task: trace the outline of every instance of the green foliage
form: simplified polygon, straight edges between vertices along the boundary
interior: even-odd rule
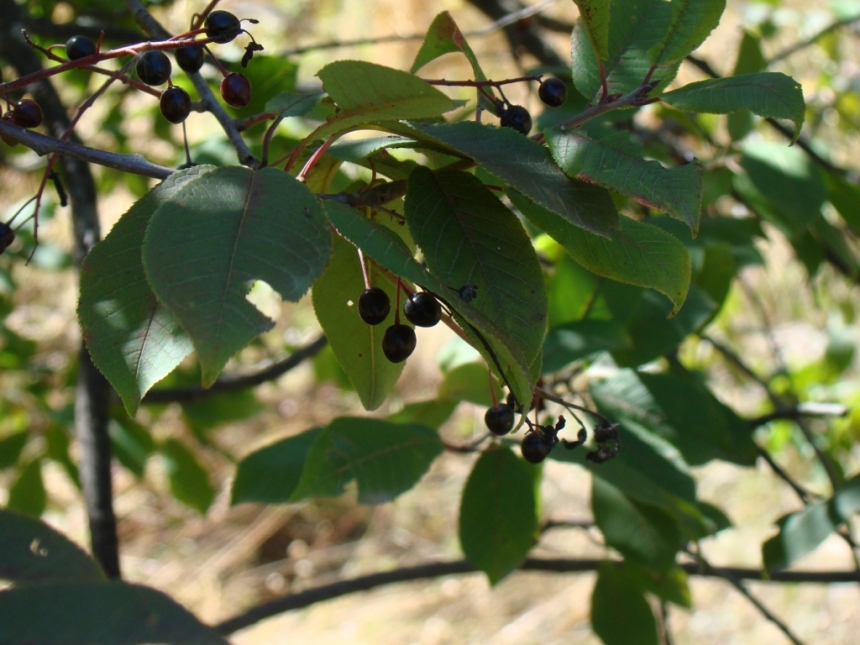
[[[598,577],[592,594],[591,605],[591,624],[595,632],[606,645],[657,645],[658,639],[656,620],[644,595],[644,590],[637,576],[624,565],[605,563],[598,569]]]

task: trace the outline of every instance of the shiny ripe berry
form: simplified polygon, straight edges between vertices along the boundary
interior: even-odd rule
[[[180,68],[187,73],[194,73],[200,70],[204,63],[204,49],[199,46],[190,46],[177,49],[174,53],[175,60]]]
[[[416,346],[416,336],[413,329],[407,325],[395,324],[386,329],[382,342],[382,346],[383,352],[388,360],[393,363],[398,363],[407,359],[413,352]]]
[[[489,430],[494,434],[500,436],[508,434],[512,429],[514,425],[514,411],[509,405],[502,403],[487,409],[484,417],[485,423]]]
[[[358,311],[360,316],[364,322],[370,325],[377,325],[383,322],[387,317],[390,311],[391,305],[389,297],[385,291],[377,287],[373,287],[363,291],[358,301]]]
[[[525,135],[529,133],[532,127],[532,120],[529,112],[524,107],[516,105],[512,105],[501,115],[501,126],[511,128]]]
[[[23,99],[15,103],[11,112],[11,120],[17,125],[24,128],[34,128],[42,124],[43,116],[42,111],[39,105],[31,99]]]
[[[545,459],[549,452],[547,444],[542,433],[537,431],[526,434],[521,444],[521,452],[524,459],[533,464],[537,464],[541,462]]]
[[[0,223],[0,253],[2,253],[11,245],[15,238],[15,232],[7,223]]]
[[[1,119],[6,122],[14,124],[13,114],[11,111],[2,115]],[[17,146],[18,142],[12,140],[6,137],[7,136],[0,135],[0,139],[2,139],[9,147]]]
[[[434,327],[441,319],[442,314],[441,307],[436,299],[432,294],[425,292],[420,292],[412,295],[408,298],[404,304],[404,313],[407,319],[415,325],[422,327]]]
[[[210,13],[204,21],[204,26],[206,30],[206,36],[210,38],[215,42],[220,44],[227,43],[235,39],[241,31],[240,21],[235,15],[229,12],[221,10],[217,10]]]
[[[541,82],[539,89],[539,97],[543,103],[550,107],[559,107],[564,103],[567,97],[567,89],[563,82],[557,78],[551,77]]]
[[[249,104],[251,97],[251,84],[248,78],[239,72],[235,72],[227,75],[221,82],[221,93],[222,97],[226,103],[236,108],[244,108]]]
[[[135,67],[137,75],[142,82],[151,86],[157,86],[166,82],[171,75],[172,67],[170,60],[164,52],[156,50],[151,50],[145,52],[139,57]]]
[[[177,124],[181,123],[187,118],[190,113],[191,107],[191,100],[189,95],[184,89],[174,86],[165,90],[160,97],[160,109],[163,116],[172,123]]]
[[[75,60],[95,54],[97,50],[96,45],[90,38],[81,35],[77,35],[68,39],[65,45],[66,54],[69,60]]]

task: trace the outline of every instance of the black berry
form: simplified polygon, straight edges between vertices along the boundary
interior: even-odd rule
[[[7,223],[0,223],[0,253],[4,252],[12,243],[15,238],[15,232]]]
[[[407,319],[415,325],[422,327],[434,327],[441,319],[442,313],[440,304],[432,294],[425,292],[420,292],[412,295],[408,298],[404,304],[404,313]]]
[[[529,133],[532,127],[532,122],[530,114],[526,108],[518,105],[512,105],[501,114],[501,126],[511,128],[525,135]]]
[[[222,97],[226,103],[236,108],[244,108],[249,104],[251,97],[251,84],[248,78],[239,72],[235,72],[227,75],[221,82],[221,93]]]
[[[235,15],[229,12],[221,10],[217,10],[210,13],[204,21],[204,26],[206,30],[205,34],[215,42],[220,44],[227,43],[235,39],[241,31],[240,21]]]
[[[559,107],[565,102],[567,95],[566,87],[562,81],[557,78],[551,77],[541,82],[539,89],[539,97],[543,103],[550,107]]]
[[[358,301],[358,308],[359,314],[363,321],[370,325],[377,325],[383,322],[387,317],[390,311],[391,305],[389,297],[385,291],[377,287],[373,287],[363,291]]]
[[[160,101],[160,109],[163,116],[172,123],[177,124],[181,123],[187,118],[190,113],[191,107],[191,100],[189,94],[183,89],[179,87],[173,86],[168,88],[161,94]]]
[[[549,448],[543,434],[539,431],[533,431],[524,436],[521,446],[521,453],[525,460],[533,464],[541,463],[545,459],[549,452]]]
[[[178,49],[174,52],[174,56],[179,67],[187,73],[194,73],[200,70],[204,63],[204,49],[199,46],[191,46]]]
[[[11,112],[11,120],[17,125],[24,128],[34,128],[42,124],[43,116],[42,111],[39,105],[31,99],[23,99],[15,103]]]
[[[413,352],[416,346],[416,336],[413,329],[407,325],[395,324],[386,329],[382,342],[382,346],[383,352],[388,360],[393,363],[398,363],[407,359]]]
[[[75,60],[95,54],[97,50],[94,42],[88,37],[80,35],[72,36],[66,43],[65,48],[66,54],[69,60]]]
[[[514,423],[514,411],[509,405],[502,403],[488,409],[485,414],[484,420],[487,427],[493,434],[501,436],[507,434],[512,430]]]
[[[151,50],[145,52],[139,57],[135,67],[137,75],[142,82],[151,86],[157,86],[166,82],[171,75],[172,67],[170,60],[164,52],[156,50]]]

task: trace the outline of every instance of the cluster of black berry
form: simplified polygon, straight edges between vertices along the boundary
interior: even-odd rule
[[[511,128],[525,135],[531,131],[532,121],[529,111],[523,106],[511,104],[506,101],[497,101],[496,105],[501,126]],[[550,107],[558,107],[566,101],[567,91],[563,82],[557,78],[552,77],[541,81],[539,92],[539,96],[543,103]]]
[[[382,346],[383,352],[387,359],[393,363],[398,363],[407,359],[414,351],[417,341],[414,330],[409,326],[400,323],[399,312],[396,311],[394,324],[388,327],[383,335]],[[441,306],[435,297],[430,292],[417,292],[408,297],[403,306],[403,312],[407,320],[417,327],[433,327],[441,320],[442,314]],[[378,325],[385,321],[389,314],[391,307],[390,299],[385,291],[377,287],[371,287],[364,290],[358,300],[358,312],[363,321],[370,325]]]

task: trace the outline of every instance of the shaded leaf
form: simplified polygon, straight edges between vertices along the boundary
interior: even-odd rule
[[[620,93],[625,94],[640,86],[653,65],[647,53],[661,41],[668,31],[672,16],[671,4],[662,0],[626,0],[609,3],[610,22],[608,28],[609,40],[603,66],[610,94]],[[602,90],[600,68],[585,27],[578,23],[572,34],[572,77],[577,90],[588,99],[594,99]],[[664,69],[658,69],[652,74],[651,81],[659,84],[658,89],[676,76],[678,65],[676,64]]]
[[[498,128],[468,121],[454,124],[412,124],[415,129],[478,162],[485,170],[572,224],[605,236],[617,223],[618,215],[609,195],[604,189],[567,177],[552,159],[552,155],[545,147],[509,128]]]
[[[249,418],[261,411],[262,407],[251,388],[232,392],[220,392],[218,396],[191,402],[185,402],[181,403],[183,415],[188,424],[190,430],[197,436],[202,436],[206,431],[219,425]]]
[[[831,173],[825,173],[825,178],[827,190],[827,198],[854,233],[860,235],[860,187],[845,180]]]
[[[583,134],[563,132],[551,130],[546,133],[548,143],[554,157],[563,171],[570,176],[603,186],[629,196],[648,207],[665,212],[688,225],[695,234],[698,230],[703,188],[702,167],[694,163],[666,169],[658,162],[644,160],[638,148],[629,146],[629,135],[623,132],[595,141]]]
[[[47,498],[42,475],[42,462],[38,458],[21,465],[17,477],[10,487],[7,505],[8,509],[39,517],[45,510]]]
[[[600,565],[597,579],[592,593],[591,612],[591,625],[596,635],[607,645],[658,645],[658,637],[656,621],[644,594],[644,589],[636,575],[630,572],[624,564],[607,562]]]
[[[448,399],[456,401],[468,401],[477,405],[488,407],[492,405],[492,398],[488,376],[487,366],[482,363],[472,362],[458,365],[445,374],[443,382],[439,386],[438,399]],[[504,395],[496,380],[492,379],[493,386],[495,390],[497,400],[504,400]]]
[[[631,560],[625,560],[624,566],[635,579],[640,586],[647,591],[654,594],[663,600],[688,609],[692,606],[692,596],[688,581],[689,577],[685,570],[678,566],[673,566],[661,572],[641,565]]]
[[[608,49],[609,44],[610,10],[611,2],[604,0],[574,0],[580,12],[580,23],[588,36],[590,42],[597,57],[604,60],[610,57]]]
[[[779,533],[765,542],[762,547],[764,566],[769,571],[787,568],[814,550],[842,524],[846,522],[860,510],[860,474],[850,479],[828,500],[810,504],[801,510],[778,519]]]
[[[387,420],[393,423],[408,423],[419,424],[436,430],[450,418],[460,401],[448,398],[440,398],[406,404],[401,410],[387,417]],[[485,372],[487,367],[482,366]]]
[[[27,442],[29,435],[27,431],[22,431],[10,435],[0,440],[0,471],[9,468],[17,463],[23,449]]]
[[[669,27],[661,41],[649,50],[648,55],[654,65],[665,67],[679,62],[698,47],[708,36],[719,23],[726,6],[726,0],[672,0],[672,17]]]
[[[121,464],[140,478],[144,475],[146,462],[149,456],[155,449],[155,443],[148,431],[145,427],[130,420],[117,421],[112,419],[109,426],[109,430],[113,454]]]
[[[271,504],[288,503],[297,487],[311,446],[322,430],[317,428],[276,442],[258,449],[245,456],[238,464],[234,482],[232,488],[231,505],[246,502],[257,502]]]
[[[104,576],[95,562],[83,549],[43,522],[0,508],[0,553],[4,554],[0,562],[0,579],[17,585],[55,583],[65,581],[83,582],[104,580]],[[0,621],[0,625],[5,625],[6,621]]]
[[[17,588],[0,593],[0,616],[4,645],[24,645],[35,643],[42,645],[142,645],[148,643],[169,643],[173,645],[228,645],[226,640],[180,605],[161,592],[146,587],[118,582],[82,582],[56,585]],[[46,620],[46,608],[50,608],[50,620]]]
[[[443,11],[436,16],[428,30],[421,47],[417,54],[410,70],[413,74],[423,66],[447,53],[461,52],[465,55],[472,68],[475,80],[482,81],[487,79],[481,68],[478,60],[459,28],[448,11]]]
[[[228,108],[233,113],[245,115],[252,115],[267,111],[268,101],[280,94],[287,92],[294,92],[296,88],[298,65],[281,56],[256,53],[253,58],[253,62],[241,71],[249,79],[252,88],[251,101],[245,108],[238,109]],[[236,163],[234,150],[232,163]]]
[[[627,558],[631,558],[658,569],[665,570],[674,564],[676,554],[683,543],[682,534],[673,518],[657,507],[635,502],[618,489],[598,477],[592,480],[592,492],[591,503],[594,520],[604,537],[607,545],[617,550]]]
[[[204,387],[212,384],[227,361],[256,336],[272,327],[273,323],[245,298],[254,279],[264,280],[285,299],[297,302],[328,263],[331,250],[329,226],[318,200],[303,184],[278,168],[268,167],[256,172],[238,166],[217,169],[189,183],[153,214],[144,242],[143,257],[148,278],[159,299],[177,318],[191,338],[200,359]]]
[[[543,372],[548,374],[559,370],[573,362],[600,352],[616,350],[632,346],[632,341],[621,323],[610,320],[577,320],[550,329],[543,346],[544,356]]]
[[[759,116],[792,120],[795,126],[795,138],[799,135],[805,116],[805,104],[800,84],[785,74],[774,72],[760,72],[724,78],[706,80],[688,84],[678,89],[662,95],[661,100],[679,109],[695,112],[726,114],[746,109]]]
[[[158,300],[146,278],[142,258],[145,232],[155,211],[191,182],[213,171],[213,166],[199,166],[175,173],[136,202],[114,226],[104,240],[95,246],[82,263],[78,314],[88,349],[95,364],[118,392],[130,417],[135,415],[141,398],[152,386],[172,371],[192,351],[193,346],[172,315]]]
[[[310,497],[334,497],[342,494],[345,485],[354,479],[358,486],[360,504],[380,504],[391,500],[413,487],[421,478],[444,447],[436,432],[423,426],[414,424],[397,424],[377,419],[348,417],[340,417],[322,430],[310,447],[302,475],[290,501],[297,501]]]
[[[473,175],[455,171],[430,171],[420,166],[410,176],[406,199],[406,220],[413,237],[422,250],[429,270],[452,289],[465,285],[475,285],[478,294],[471,302],[472,307],[505,331],[517,344],[523,355],[531,362],[539,353],[546,329],[547,301],[540,265],[530,240],[516,216],[507,208]]]
[[[483,452],[474,465],[463,491],[459,517],[459,538],[465,557],[476,567],[487,574],[491,584],[495,584],[520,565],[535,542],[538,524],[535,490],[535,476],[539,471],[520,459],[507,447]]]
[[[168,439],[157,448],[164,459],[169,480],[171,492],[176,499],[193,508],[202,514],[206,513],[214,500],[215,492],[208,474],[195,457],[183,444],[174,439]]]
[[[365,287],[359,257],[355,247],[339,236],[333,236],[333,252],[329,265],[313,286],[312,297],[315,313],[339,364],[343,369],[367,410],[374,410],[382,404],[396,383],[406,363],[391,363],[382,352],[382,339],[387,327],[393,324],[396,299],[396,285],[387,273],[380,271],[376,265],[366,260],[368,277],[372,286],[382,289],[389,297],[392,309],[388,320],[378,325],[369,325],[362,320],[358,313],[358,300]]]
[[[435,293],[443,299],[450,290],[450,285],[444,285],[418,263],[400,237],[391,230],[364,216],[353,208],[334,202],[328,202],[325,207],[337,231],[363,251],[366,257],[370,257],[387,270]],[[465,301],[452,296],[449,303],[454,303],[454,318],[471,337],[474,345],[494,371],[498,372],[493,356],[499,361],[518,397],[523,399],[530,398],[538,374],[532,374],[532,366],[505,331],[500,328]],[[481,331],[490,349],[476,336],[470,325]]]
[[[736,76],[763,71],[767,66],[767,61],[763,54],[761,47],[761,39],[756,35],[745,30],[739,48],[738,56],[732,76]],[[752,114],[746,111],[730,112],[727,121],[728,131],[733,141],[739,141],[749,133],[753,127]]]
[[[265,111],[277,114],[283,118],[301,116],[305,115],[316,107],[325,94],[321,92],[309,93],[282,92],[276,95],[267,101],[265,105]]]
[[[624,370],[592,386],[591,393],[601,412],[624,423],[625,419],[635,421],[675,445],[690,465],[701,465],[717,457],[741,465],[753,465],[758,455],[748,424],[729,408],[716,399],[710,391],[693,378],[684,378],[676,374],[638,373],[632,370]]]
[[[638,222],[626,217],[619,218],[617,228],[606,237],[597,236],[575,226],[514,191],[507,192],[516,207],[535,225],[556,239],[577,262],[595,274],[625,283],[656,289],[668,297],[674,305],[667,314],[671,315],[678,312],[686,299],[691,277],[691,263],[689,254],[683,244],[670,234],[652,225]]]

